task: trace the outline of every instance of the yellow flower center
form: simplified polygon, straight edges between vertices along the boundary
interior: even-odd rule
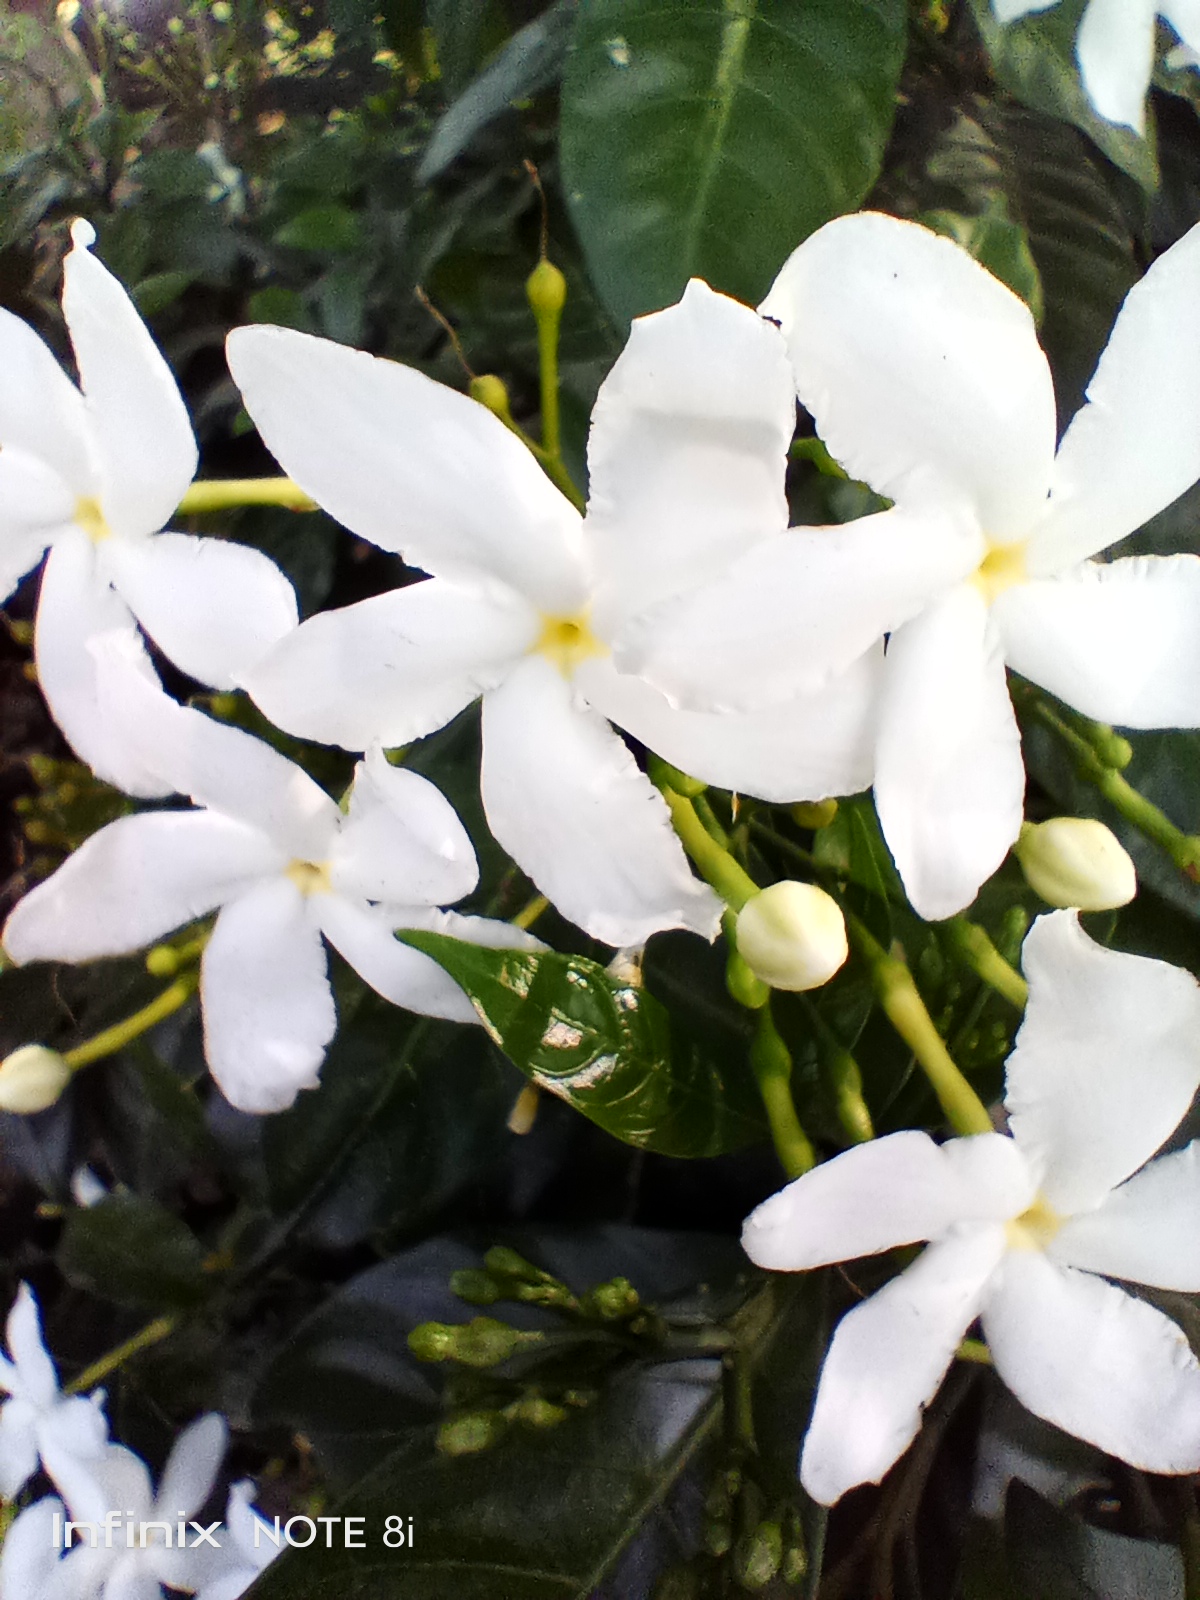
[[[1018,1250],[1044,1250],[1063,1225],[1064,1220],[1039,1193],[1029,1208],[1006,1225],[1006,1236],[1008,1248]]]
[[[112,531],[107,522],[99,500],[93,497],[80,497],[75,504],[74,521],[88,536],[93,542],[98,544],[110,537]]]
[[[1026,563],[1026,542],[1020,542],[991,546],[972,579],[989,605],[1006,590],[1027,580],[1028,574]]]
[[[569,677],[586,658],[607,654],[608,647],[591,631],[586,611],[572,616],[558,616],[544,613],[542,631],[533,648],[534,652],[544,654],[565,677]]]
[[[305,896],[317,893],[327,893],[332,891],[330,866],[328,862],[317,863],[296,859],[287,866],[285,874]]]

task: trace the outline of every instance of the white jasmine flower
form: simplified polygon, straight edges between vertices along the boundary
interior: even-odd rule
[[[304,489],[352,531],[435,575],[424,582],[310,619],[245,676],[245,685],[270,718],[289,731],[353,749],[423,738],[483,694],[482,796],[494,836],[558,907],[593,936],[615,946],[638,943],[660,928],[682,925],[712,937],[721,911],[715,896],[692,877],[659,797],[605,719],[611,719],[674,764],[709,782],[775,800],[815,799],[862,788],[870,779],[871,711],[884,626],[855,596],[825,596],[799,616],[797,631],[813,620],[813,671],[780,708],[727,716],[678,709],[638,673],[637,657],[658,608],[698,586],[721,595],[724,572],[743,551],[772,542],[788,525],[783,475],[796,412],[783,342],[747,309],[693,280],[679,305],[635,321],[628,346],[600,389],[589,439],[591,497],[585,521],[549,481],[522,444],[483,407],[408,368],[280,327],[236,329],[227,344],[231,368],[265,442]],[[939,576],[946,562],[887,536],[894,521],[868,518],[893,590],[905,583],[924,599],[931,560]],[[736,710],[738,663],[712,640],[711,668],[733,699],[716,709]],[[807,529],[797,538],[838,545],[843,530]]]
[[[848,471],[934,530],[956,518],[962,529],[957,571],[891,631],[881,682],[874,794],[883,829],[912,904],[928,919],[963,910],[1018,837],[1025,780],[1018,731],[1006,685],[1005,663],[1092,718],[1135,728],[1200,726],[1200,558],[1190,555],[1097,562],[1089,559],[1140,526],[1200,477],[1200,229],[1194,229],[1158,259],[1126,299],[1082,406],[1055,454],[1056,412],[1051,376],[1027,307],[956,244],[912,223],[867,212],[835,220],[810,237],[788,261],[761,309],[783,325],[799,391],[829,449]],[[659,622],[647,674],[668,692],[716,695],[720,686],[696,679],[692,662],[701,640],[716,661],[738,656],[742,688],[759,706],[788,692],[809,668],[794,616],[815,590],[848,585],[878,614],[897,582],[862,550],[816,580],[809,551],[785,538],[760,561],[754,551],[729,571],[719,594],[680,601]]]
[[[274,1543],[274,1528],[258,1515],[252,1504],[254,1485],[247,1479],[231,1485],[227,1504],[225,1525],[227,1536],[223,1541],[228,1569],[199,1591],[197,1600],[238,1600],[270,1562],[281,1552],[282,1546]]]
[[[21,1285],[6,1324],[8,1359],[0,1355],[0,1392],[9,1396],[0,1406],[0,1497],[11,1501],[37,1469],[39,1461],[53,1474],[68,1457],[98,1457],[107,1440],[107,1424],[103,1413],[104,1391],[96,1390],[90,1397],[62,1396],[54,1364],[43,1342],[38,1304],[28,1284]]]
[[[96,643],[100,698],[126,746],[174,791],[191,796],[199,810],[149,812],[119,819],[89,838],[56,872],[21,899],[4,926],[3,943],[12,959],[83,961],[135,951],[217,908],[220,912],[200,964],[206,1059],[227,1099],[246,1111],[286,1109],[301,1088],[313,1087],[337,1023],[322,934],[384,998],[425,1014],[473,1022],[478,1019],[464,994],[434,961],[394,939],[395,928],[425,927],[481,943],[540,948],[537,940],[505,924],[436,910],[470,892],[478,877],[470,840],[450,805],[434,786],[416,774],[391,767],[377,748],[358,766],[346,813],[303,771],[260,740],[170,700],[157,685],[128,670],[129,640],[116,634]]]
[[[1088,0],[1076,39],[1076,52],[1084,88],[1096,112],[1105,119],[1145,133],[1145,103],[1153,72],[1156,16],[1161,16],[1178,34],[1183,44],[1172,53],[1178,58],[1182,50],[1192,57],[1200,47],[1200,11],[1195,0]],[[992,0],[998,21],[1005,23],[1051,8],[1058,0]],[[1195,62],[1184,57],[1168,65],[1191,65]]]
[[[297,621],[295,596],[285,575],[262,553],[228,541],[160,532],[193,478],[197,457],[191,426],[173,377],[125,290],[89,251],[95,233],[87,223],[75,222],[72,249],[64,263],[63,308],[80,374],[82,392],[69,381],[48,348],[23,321],[0,310],[0,598],[6,597],[49,547],[34,633],[38,678],[51,710],[77,752],[101,776],[138,795],[162,794],[129,759],[98,711],[89,639],[119,627],[136,634],[134,619],[177,666],[206,684],[223,689]]]
[[[1010,1136],[986,1134],[936,1145],[924,1132],[905,1131],[856,1147],[799,1179],[757,1209],[747,1221],[742,1243],[759,1266],[801,1271],[929,1239],[917,1261],[841,1320],[827,1355],[801,1460],[801,1481],[817,1500],[830,1504],[855,1484],[878,1481],[907,1448],[966,1331],[978,1316],[998,1374],[1031,1412],[1146,1471],[1187,1474],[1200,1469],[1200,1365],[1176,1323],[1106,1278],[1186,1292],[1200,1291],[1200,1141],[1151,1160],[1188,1111],[1200,1083],[1200,987],[1189,974],[1160,962],[1103,949],[1081,932],[1075,912],[1059,911],[1038,919],[1025,942],[1023,961],[1030,988],[1028,1009],[1006,1069]]]
[[[195,1593],[225,1571],[229,1560],[224,1526],[196,1521],[213,1488],[226,1448],[227,1431],[223,1417],[212,1413],[191,1424],[177,1439],[164,1468],[156,1494],[147,1465],[131,1449],[111,1444],[96,1463],[72,1463],[70,1469],[54,1476],[72,1521],[94,1526],[95,1539],[85,1527],[73,1541],[73,1548],[58,1562],[46,1600],[165,1600],[164,1588]],[[24,1573],[11,1564],[12,1600],[26,1600],[26,1591],[17,1586]],[[42,1500],[16,1520],[10,1541],[25,1517],[38,1510],[41,1528],[48,1521]],[[22,1553],[33,1542],[21,1536]],[[8,1590],[0,1591],[0,1600],[10,1600]],[[36,1553],[28,1552],[31,1567]]]
[[[55,1541],[57,1531],[60,1537],[65,1509],[61,1500],[47,1496],[30,1505],[16,1516],[0,1544],[0,1600],[86,1600],[93,1600],[90,1591],[82,1591],[63,1571],[63,1552]]]

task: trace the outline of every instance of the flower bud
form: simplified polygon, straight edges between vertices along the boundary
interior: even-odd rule
[[[548,315],[556,316],[562,313],[567,293],[566,280],[561,270],[546,258],[542,257],[526,281],[526,291],[528,302],[536,316]]]
[[[1097,820],[1060,816],[1039,824],[1024,822],[1014,852],[1032,889],[1050,905],[1087,911],[1109,910],[1127,904],[1136,894],[1137,883],[1134,863],[1109,828]]]
[[[809,990],[827,982],[847,959],[848,947],[844,919],[836,902],[818,886],[785,879],[763,890],[746,904],[737,917],[736,934],[738,951],[754,973],[773,988],[794,991]]]
[[[56,1103],[71,1078],[71,1069],[62,1055],[42,1045],[31,1044],[20,1048],[6,1057],[0,1065],[0,1110],[21,1114],[30,1114],[42,1111]]]
[[[495,374],[483,374],[470,378],[469,389],[470,396],[508,425],[512,423],[509,395],[503,380]]]
[[[831,798],[820,801],[796,803],[789,807],[789,814],[799,826],[815,831],[827,826],[836,818],[839,807],[837,800]]]
[[[508,1429],[508,1420],[497,1410],[480,1410],[461,1413],[445,1420],[439,1426],[436,1437],[436,1448],[443,1454],[453,1457],[483,1452],[501,1441]]]
[[[502,1298],[502,1288],[490,1274],[474,1267],[455,1271],[450,1277],[450,1287],[453,1294],[470,1304],[479,1305],[490,1305]]]

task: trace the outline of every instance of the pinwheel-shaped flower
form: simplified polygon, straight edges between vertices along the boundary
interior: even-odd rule
[[[1184,1473],[1200,1469],[1200,1365],[1174,1322],[1106,1278],[1188,1292],[1200,1291],[1200,1142],[1149,1160],[1176,1128],[1200,1087],[1200,987],[1189,974],[1156,961],[1106,950],[1086,938],[1073,911],[1040,917],[1026,940],[1023,960],[1030,987],[1029,1006],[1006,1070],[1010,1133],[953,1139],[939,1148],[924,1132],[905,1131],[854,1148],[799,1179],[756,1210],[746,1222],[743,1245],[758,1265],[779,1270],[804,1270],[921,1241],[932,1241],[914,1264],[842,1319],[828,1352],[801,1461],[801,1480],[815,1499],[830,1504],[855,1484],[879,1480],[911,1442],[965,1332],[979,1316],[997,1372],[1030,1411],[1146,1471]]]
[[[9,1315],[6,1328],[8,1359],[0,1356],[0,1392],[9,1396],[0,1406],[0,1496],[11,1501],[36,1470],[40,1459],[50,1472],[67,1457],[98,1457],[107,1442],[108,1430],[103,1411],[104,1392],[98,1389],[89,1397],[65,1397],[60,1391],[55,1366],[43,1343],[38,1305],[30,1286],[22,1283]]]
[[[694,588],[716,589],[732,559],[787,527],[784,471],[796,413],[784,346],[777,331],[695,280],[678,306],[638,320],[595,405],[589,445],[591,499],[585,522],[512,434],[486,409],[408,368],[283,328],[236,329],[228,344],[230,366],[265,442],[304,489],[353,532],[435,574],[424,582],[307,620],[243,679],[265,713],[287,730],[354,749],[403,743],[427,735],[483,694],[482,794],[490,826],[501,844],[569,918],[611,945],[639,943],[657,929],[682,925],[712,936],[721,906],[690,874],[661,801],[605,718],[625,728],[671,762],[708,781],[780,801],[851,792],[870,782],[871,703],[883,628],[857,618],[854,649],[847,652],[832,597],[820,605],[819,669],[781,707],[739,716],[680,711],[626,667],[659,606]],[[928,592],[921,562],[903,563],[878,529],[880,558],[896,582]],[[831,680],[821,641],[836,637],[845,670]],[[718,676],[738,670],[714,645],[709,666]]]
[[[1145,102],[1153,71],[1156,16],[1161,16],[1178,33],[1184,49],[1200,51],[1200,10],[1194,0],[1089,0],[1077,34],[1076,51],[1084,88],[1096,112],[1106,120],[1130,126],[1140,133],[1145,131]],[[1004,24],[1051,8],[1059,0],[992,0],[997,19]]]
[[[160,532],[191,482],[198,456],[187,413],[171,373],[124,289],[89,251],[94,230],[78,221],[64,266],[63,308],[79,369],[82,393],[66,377],[51,352],[22,320],[0,310],[0,598],[6,597],[50,546],[38,607],[35,646],[39,680],[54,715],[75,749],[99,775],[134,794],[159,795],[144,771],[130,768],[126,750],[98,712],[89,639],[122,626],[135,635],[134,618],[181,669],[208,685],[223,688],[297,622],[295,596],[287,579],[264,554],[229,541]]]
[[[1006,685],[1005,663],[1091,717],[1136,728],[1200,726],[1200,559],[1192,555],[1095,562],[1089,558],[1140,526],[1200,477],[1200,228],[1162,255],[1127,298],[1082,406],[1055,455],[1055,403],[1051,375],[1026,306],[955,244],[914,223],[865,212],[836,220],[815,233],[787,262],[762,309],[781,323],[791,351],[798,391],[828,448],[852,476],[865,480],[946,551],[940,587],[913,606],[889,567],[872,560],[869,528],[815,579],[812,552],[790,534],[734,565],[718,595],[687,596],[660,615],[643,671],[664,691],[712,706],[723,687],[695,676],[696,642],[707,639],[713,659],[737,658],[742,704],[765,704],[803,682],[813,666],[795,615],[816,593],[855,589],[863,615],[889,628],[875,756],[875,798],[883,829],[912,904],[927,918],[947,917],[967,905],[1019,834],[1025,789],[1020,740]],[[957,521],[959,542],[944,541],[946,520]],[[897,560],[908,544],[893,534]]]
[[[416,774],[392,767],[378,750],[359,764],[346,813],[300,768],[259,740],[169,699],[151,679],[128,668],[129,640],[113,634],[95,644],[102,709],[137,760],[202,809],[146,812],[105,826],[19,902],[4,928],[4,945],[12,959],[82,961],[135,951],[217,908],[221,910],[202,957],[201,984],[206,1053],[213,1075],[232,1104],[256,1113],[284,1109],[300,1089],[312,1086],[337,1023],[322,934],[379,994],[416,1012],[470,1022],[478,1021],[465,995],[435,962],[393,938],[396,927],[425,927],[481,943],[537,946],[537,941],[507,924],[435,910],[467,894],[477,882],[477,866],[470,840],[450,805],[433,785]]]

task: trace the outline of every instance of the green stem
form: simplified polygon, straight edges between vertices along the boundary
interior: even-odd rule
[[[562,311],[561,307],[537,306],[535,310],[539,359],[539,370],[542,446],[546,456],[552,460],[561,461],[558,352]]]
[[[319,509],[316,502],[287,477],[265,477],[249,479],[214,479],[193,481],[177,507],[177,515],[200,514],[243,506],[277,506],[299,511],[314,511]]]
[[[871,1115],[863,1095],[861,1070],[854,1056],[839,1040],[808,996],[801,995],[814,1032],[821,1043],[821,1053],[827,1077],[834,1092],[839,1120],[846,1135],[854,1143],[867,1143],[876,1136]]]
[[[673,826],[684,848],[704,878],[734,912],[740,911],[747,902],[759,893],[759,887],[732,856],[712,838],[697,813],[694,804],[668,786],[662,786],[660,790],[669,810]]]
[[[190,972],[182,975],[153,1001],[126,1019],[102,1031],[64,1054],[65,1063],[73,1071],[113,1054],[182,1007],[192,996],[198,985],[198,973]]]
[[[550,903],[546,896],[539,894],[533,898],[515,915],[510,920],[511,925],[523,930],[527,930],[549,909]]]
[[[989,1347],[982,1341],[968,1338],[964,1338],[957,1349],[956,1356],[958,1360],[979,1365],[992,1365],[993,1361]]]
[[[1080,776],[1093,785],[1127,821],[1163,849],[1181,871],[1194,880],[1200,879],[1200,838],[1187,835],[1156,806],[1130,785],[1120,772],[1107,763],[1091,742],[1073,729],[1044,702],[1033,700],[1034,713],[1074,755]]]
[[[849,936],[868,966],[874,991],[894,1028],[908,1044],[934,1090],[948,1121],[956,1132],[965,1136],[994,1131],[988,1111],[951,1057],[928,1012],[905,961],[885,951],[859,919],[847,911],[846,920]]]
[[[730,841],[729,836],[717,817],[706,794],[700,794],[693,799],[693,805],[699,818],[710,835],[718,845],[728,850]]]
[[[64,1393],[70,1395],[82,1393],[94,1387],[133,1356],[163,1340],[171,1334],[177,1325],[178,1317],[164,1316],[153,1320],[131,1337],[98,1359],[64,1387]]]
[[[959,915],[943,924],[953,952],[986,983],[1019,1010],[1024,1010],[1028,999],[1028,986],[1024,978],[1001,955],[984,929]]]
[[[792,1064],[790,1053],[774,1024],[768,1004],[759,1010],[757,1031],[750,1054],[777,1155],[789,1180],[801,1176],[816,1164],[815,1152],[799,1121],[790,1087]]]

